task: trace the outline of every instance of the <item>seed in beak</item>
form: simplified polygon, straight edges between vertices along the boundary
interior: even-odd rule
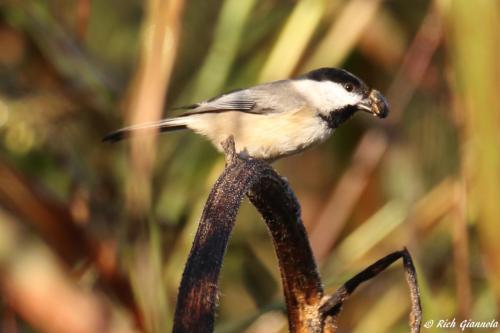
[[[369,99],[371,102],[371,111],[372,113],[380,118],[384,118],[388,115],[389,111],[389,108],[388,103],[384,96],[377,90],[374,89],[370,92]]]

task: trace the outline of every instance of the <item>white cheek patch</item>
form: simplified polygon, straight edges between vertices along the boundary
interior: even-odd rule
[[[362,100],[362,96],[355,93],[346,91],[344,87],[341,84],[329,81],[317,81],[305,79],[299,80],[292,83],[295,89],[300,93],[315,107],[322,113],[326,113],[336,109],[340,109],[349,105],[354,105],[358,103]]]

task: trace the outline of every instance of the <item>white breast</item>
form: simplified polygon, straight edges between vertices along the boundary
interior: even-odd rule
[[[197,132],[208,137],[218,149],[222,152],[221,142],[225,140],[229,135],[233,135],[237,152],[245,154],[252,157],[264,159],[275,159],[298,152],[316,143],[324,141],[332,132],[325,122],[305,108],[294,112],[288,112],[264,115],[236,112],[210,113],[190,116],[187,126]]]

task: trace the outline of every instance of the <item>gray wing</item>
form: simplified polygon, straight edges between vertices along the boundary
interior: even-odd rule
[[[184,108],[191,109],[191,111],[185,112],[182,116],[207,113],[216,113],[234,111],[257,114],[261,114],[278,113],[295,109],[305,104],[305,99],[300,95],[291,91],[290,85],[284,80],[260,85],[245,89],[234,91]]]

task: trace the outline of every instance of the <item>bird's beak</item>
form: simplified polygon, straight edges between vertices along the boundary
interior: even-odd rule
[[[362,111],[368,112],[380,118],[385,118],[389,112],[389,108],[387,100],[385,98],[378,90],[372,89],[368,97],[363,100],[357,104],[358,109]]]

